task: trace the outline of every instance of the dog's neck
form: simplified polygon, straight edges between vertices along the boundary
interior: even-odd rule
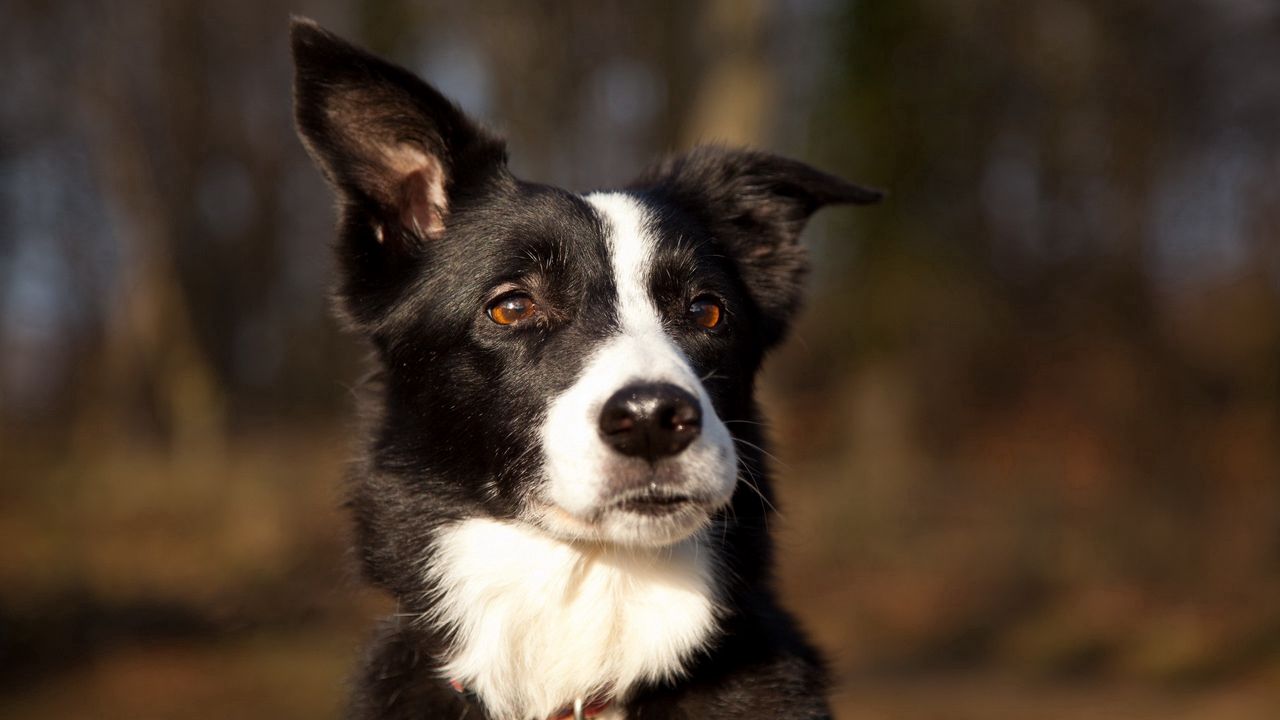
[[[716,630],[716,557],[700,534],[669,547],[636,549],[570,543],[552,538],[527,525],[472,518],[449,526],[438,534],[428,572],[438,592],[431,619],[452,637],[451,653],[443,660],[442,675],[459,681],[477,695],[492,716],[506,720],[545,720],[576,697],[609,696],[618,707],[638,684],[680,675],[689,657],[708,642]]]

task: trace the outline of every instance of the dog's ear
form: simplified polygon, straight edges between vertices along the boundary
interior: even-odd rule
[[[373,239],[393,250],[411,250],[413,245],[442,237],[448,224],[452,195],[468,182],[483,179],[484,172],[506,167],[505,145],[465,116],[455,105],[412,73],[351,44],[307,19],[294,18],[291,23],[291,44],[295,69],[294,104],[296,123],[304,144],[348,206],[369,211]]]
[[[487,184],[507,178],[505,144],[469,118],[451,102],[412,73],[351,44],[306,19],[292,19],[291,42],[295,69],[294,104],[296,126],[305,145],[339,195],[341,215],[337,248],[340,280],[338,294],[343,312],[360,327],[371,330],[386,317],[421,263],[450,228],[450,217],[462,198],[480,193]]]
[[[663,161],[646,172],[633,185],[634,189],[658,196],[686,211],[702,223],[735,261],[746,287],[761,310],[764,322],[763,332],[768,345],[780,340],[800,301],[808,258],[798,238],[811,215],[821,207],[833,204],[870,204],[882,199],[882,192],[864,188],[794,160],[760,152],[704,146]]]

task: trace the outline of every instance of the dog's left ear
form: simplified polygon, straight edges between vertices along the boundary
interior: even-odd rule
[[[376,241],[389,251],[413,251],[414,245],[441,237],[447,228],[451,193],[475,179],[462,175],[506,167],[505,145],[471,120],[440,93],[403,68],[386,61],[346,41],[307,19],[294,18],[291,23],[291,42],[295,71],[295,119],[304,143],[348,208],[362,211],[375,226]]]
[[[748,289],[763,315],[765,343],[772,344],[780,340],[800,301],[808,257],[798,239],[810,216],[822,206],[834,204],[871,204],[881,199],[882,192],[861,187],[795,160],[760,152],[705,146],[665,160],[643,174],[631,188],[656,196],[683,209],[702,222],[735,262]]]

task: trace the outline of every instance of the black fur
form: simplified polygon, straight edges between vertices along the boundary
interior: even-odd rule
[[[597,299],[614,295],[601,220],[581,197],[556,188],[520,181],[507,170],[504,144],[411,74],[347,43],[305,20],[292,27],[297,125],[301,136],[340,196],[338,305],[354,327],[373,344],[379,368],[375,391],[380,402],[365,459],[354,471],[351,501],[362,568],[370,581],[392,593],[405,615],[426,612],[432,591],[420,571],[435,527],[472,516],[515,519],[541,461],[534,426],[548,402],[576,379],[589,349],[617,327],[617,309]],[[740,442],[740,472],[759,492],[741,482],[723,518],[727,613],[719,633],[682,681],[643,688],[625,708],[627,718],[827,718],[823,664],[775,598],[770,577],[771,547],[766,525],[772,501],[752,387],[764,353],[781,338],[798,305],[805,260],[797,238],[810,214],[826,204],[872,202],[878,195],[794,161],[756,152],[703,148],[659,164],[627,188],[656,209],[652,222],[662,243],[650,283],[653,297],[677,317],[692,291],[711,291],[723,300],[730,321],[720,333],[692,333],[673,326],[671,333],[705,383],[719,415]],[[390,619],[374,642],[355,689],[350,718],[478,718],[483,711],[451,691],[435,674],[447,641],[430,627]],[[536,289],[547,314],[537,325],[514,332],[491,323],[481,310],[495,288],[511,282]],[[410,168],[388,161],[387,151],[407,148],[426,161]],[[445,202],[423,202],[429,184],[439,183]]]
[[[882,197],[879,192],[863,188],[790,159],[762,153],[705,146],[661,162],[641,176],[633,186],[688,213],[710,235],[718,239],[733,256],[744,283],[760,313],[761,342],[768,348],[781,339],[800,302],[808,258],[798,239],[809,217],[822,206],[835,203],[874,203]]]

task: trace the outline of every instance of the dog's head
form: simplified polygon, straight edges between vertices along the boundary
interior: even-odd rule
[[[303,140],[340,196],[338,303],[351,325],[372,341],[381,363],[384,409],[374,440],[371,471],[385,497],[364,510],[367,535],[394,524],[401,535],[416,521],[425,527],[445,517],[493,517],[529,523],[566,539],[648,545],[676,542],[704,525],[734,494],[741,466],[734,439],[756,438],[751,388],[764,352],[781,339],[797,307],[806,262],[797,238],[810,214],[825,204],[873,202],[879,195],[786,158],[705,147],[660,164],[621,191],[582,195],[517,179],[508,171],[504,144],[418,78],[302,20],[293,26],[296,119]]]

